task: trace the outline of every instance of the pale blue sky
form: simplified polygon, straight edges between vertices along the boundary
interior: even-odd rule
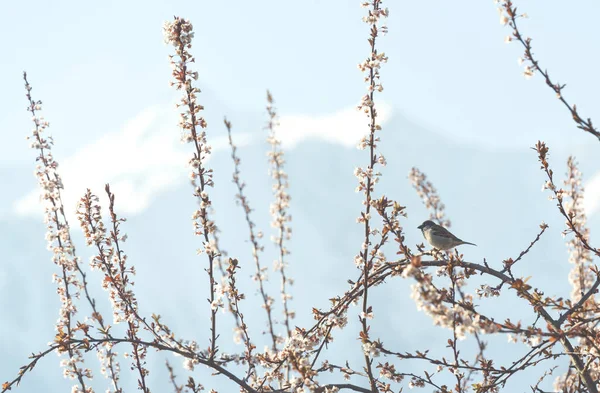
[[[211,163],[217,174],[217,214],[228,234],[230,254],[249,256],[239,209],[233,208],[230,166],[223,141],[222,116],[230,116],[241,145],[242,166],[262,230],[268,232],[269,187],[262,139],[266,88],[271,88],[290,139],[289,164],[294,222],[292,272],[298,276],[293,307],[299,312],[297,324],[310,323],[310,306],[325,307],[325,299],[343,291],[346,279],[354,277],[352,257],[360,245],[360,228],[352,226],[361,205],[354,190],[353,168],[364,164],[366,156],[351,145],[361,126],[351,111],[366,90],[356,66],[368,54],[366,27],[357,1],[105,1],[100,3],[36,1],[3,3],[0,10],[0,38],[4,55],[0,64],[0,135],[0,177],[6,186],[0,198],[0,231],[8,247],[0,264],[0,352],[9,354],[0,361],[0,381],[11,378],[30,352],[40,350],[52,338],[57,309],[50,280],[53,269],[45,244],[41,213],[36,216],[33,173],[35,155],[24,140],[31,127],[20,73],[27,70],[35,99],[41,99],[56,142],[55,155],[65,173],[67,192],[75,199],[87,185],[99,192],[105,182],[121,185],[116,201],[128,216],[129,252],[139,272],[137,283],[147,313],[157,311],[173,319],[172,326],[204,343],[204,296],[191,289],[205,278],[193,251],[197,248],[189,220],[194,205],[186,179],[186,147],[179,145],[174,103],[178,95],[170,87],[169,48],[163,44],[162,23],[176,14],[192,20],[196,33],[194,48],[209,128],[209,139],[216,149]],[[380,189],[409,207],[408,243],[422,242],[416,226],[426,214],[406,182],[409,167],[420,166],[438,187],[458,235],[481,245],[464,251],[474,260],[501,261],[528,245],[542,219],[553,227],[522,271],[540,278],[537,284],[553,293],[568,295],[566,254],[560,236],[562,221],[540,190],[543,180],[531,147],[539,138],[549,143],[554,171],[562,175],[567,154],[575,153],[581,161],[585,181],[600,182],[599,142],[576,128],[566,110],[538,76],[526,81],[516,60],[523,53],[519,45],[503,43],[510,31],[501,25],[493,1],[467,0],[460,3],[421,0],[408,2],[390,1],[389,34],[381,39],[379,49],[387,53],[390,61],[382,68],[386,114],[382,148],[389,163]],[[562,2],[521,0],[516,4],[531,17],[521,22],[523,33],[532,37],[535,54],[554,79],[568,85],[563,95],[587,117],[598,118],[595,93],[600,87],[597,69],[599,31],[595,28],[600,5],[593,1]],[[398,313],[386,312],[377,331],[402,341],[403,346],[429,342],[429,334],[439,334],[407,298],[409,282],[396,281],[375,297],[395,296]],[[20,390],[36,392],[44,381],[65,390],[56,357],[50,357]],[[498,225],[485,236],[478,228],[482,217]],[[418,329],[403,326],[407,314],[424,327]],[[600,229],[598,213],[589,217],[593,235]],[[157,295],[158,279],[165,279],[169,286]],[[354,341],[358,330],[350,327],[345,337]],[[161,372],[157,371],[155,386],[164,387]],[[511,304],[499,304],[497,309],[511,312]],[[324,264],[314,260],[314,254],[323,256]]]
[[[343,1],[259,2],[230,1],[226,2],[110,1],[97,5],[68,1],[49,2],[5,3],[1,18],[5,54],[2,64],[2,106],[10,116],[2,116],[2,129],[13,129],[25,122],[17,123],[23,103],[16,99],[21,89],[20,72],[27,69],[37,90],[52,111],[55,136],[66,131],[68,142],[78,146],[98,134],[119,127],[134,113],[151,105],[169,103],[168,75],[164,71],[167,51],[162,42],[161,22],[174,14],[185,15],[193,21],[197,31],[196,50],[201,73],[206,76],[202,87],[211,89],[227,105],[253,113],[261,111],[264,87],[272,88],[283,113],[322,114],[355,104],[363,89],[355,66],[364,56],[364,29],[355,3]],[[390,56],[390,64],[384,71],[386,97],[402,113],[443,133],[458,135],[471,142],[512,144],[515,136],[533,135],[543,129],[548,137],[572,130],[569,117],[561,116],[559,103],[543,87],[540,80],[523,81],[516,59],[522,52],[515,44],[505,45],[502,38],[510,32],[498,23],[496,9],[492,2],[468,1],[457,7],[446,2],[403,2],[398,8],[391,4],[390,33],[382,47]],[[524,32],[533,36],[535,52],[556,78],[570,86],[565,94],[578,104],[584,115],[592,111],[593,93],[600,82],[594,74],[594,48],[599,34],[589,29],[600,6],[592,1],[578,1],[566,7],[524,0],[521,5],[533,17],[523,22]],[[2,148],[3,158],[24,159],[14,147],[20,139],[16,132],[11,132]],[[570,143],[586,143],[586,139],[571,133]],[[546,116],[557,111],[557,117]]]

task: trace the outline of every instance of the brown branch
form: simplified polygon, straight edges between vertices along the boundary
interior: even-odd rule
[[[285,257],[290,253],[283,241],[291,239],[291,229],[287,223],[291,221],[291,216],[288,212],[289,204],[291,197],[287,192],[288,186],[288,177],[283,168],[285,162],[283,150],[280,148],[281,142],[277,136],[275,130],[278,125],[278,119],[272,94],[267,89],[267,108],[268,120],[266,128],[269,133],[267,139],[271,149],[268,154],[271,167],[270,172],[275,183],[273,187],[273,192],[275,196],[275,200],[271,205],[271,214],[273,219],[271,225],[277,229],[277,234],[274,240],[278,250],[278,260],[276,264],[276,269],[281,273],[281,298],[283,307],[284,319],[284,324],[286,328],[287,337],[291,338],[291,327],[290,320],[293,316],[293,312],[290,312],[288,308],[288,298],[292,298],[288,293],[287,285],[291,283],[286,274],[286,262]]]
[[[358,190],[364,192],[364,201],[365,211],[360,214],[359,222],[364,222],[364,242],[359,255],[362,259],[363,277],[362,312],[359,318],[362,328],[360,338],[362,343],[365,362],[365,369],[369,379],[372,393],[378,391],[372,368],[372,360],[369,353],[364,346],[369,344],[369,326],[366,319],[373,317],[372,307],[368,303],[369,274],[372,267],[372,264],[368,257],[371,243],[371,223],[370,218],[372,197],[372,193],[379,178],[379,173],[374,170],[377,163],[385,164],[383,156],[378,157],[376,153],[376,143],[380,140],[374,134],[382,128],[377,122],[378,115],[374,102],[375,91],[382,91],[379,71],[381,64],[388,60],[383,53],[379,54],[376,48],[376,40],[381,29],[385,31],[385,27],[378,27],[379,20],[388,16],[387,9],[381,9],[381,0],[373,0],[363,5],[372,6],[368,11],[368,16],[362,19],[370,26],[370,35],[368,40],[370,48],[370,56],[358,67],[361,71],[369,73],[365,80],[368,84],[368,92],[363,98],[359,108],[369,116],[369,135],[359,143],[360,148],[369,148],[369,163],[366,169],[357,169],[356,174],[359,179],[359,185]]]
[[[180,17],[174,17],[174,21],[164,27],[166,39],[176,49],[176,56],[171,56],[171,62],[174,67],[172,74],[175,80],[173,84],[177,90],[185,90],[180,106],[187,108],[181,115],[180,125],[187,133],[184,137],[184,141],[193,143],[195,150],[193,157],[190,161],[192,179],[195,186],[194,195],[198,200],[201,208],[194,213],[194,223],[196,227],[196,234],[203,237],[204,252],[208,255],[208,266],[206,270],[209,280],[210,328],[210,357],[214,357],[218,351],[217,345],[216,320],[219,305],[215,298],[216,282],[214,275],[214,266],[218,251],[214,245],[214,239],[210,239],[209,235],[215,233],[216,225],[208,218],[208,208],[212,204],[206,189],[213,186],[212,171],[203,165],[211,151],[207,143],[205,129],[207,124],[204,118],[198,114],[205,108],[196,102],[196,94],[201,91],[192,85],[192,81],[198,79],[198,73],[188,69],[188,64],[195,61],[194,57],[188,52],[193,37],[192,26],[190,22]],[[199,180],[199,186],[195,181]]]
[[[174,371],[168,360],[166,360],[165,363],[167,369],[169,374],[169,380],[173,386],[174,392],[177,393],[182,393],[183,391],[183,386],[177,385],[176,378],[176,374],[175,376]]]
[[[557,208],[566,221],[568,229],[573,232],[584,248],[600,258],[600,249],[596,249],[589,244],[588,240],[580,230],[575,222],[575,212],[567,212],[564,205],[564,190],[558,189],[554,182],[553,172],[547,159],[549,150],[544,142],[539,141],[534,148],[538,154],[538,158],[541,164],[541,168],[545,173],[548,179],[544,187],[551,190],[557,202]],[[574,306],[560,317],[557,322],[559,328],[568,317],[576,311],[594,294],[600,286],[600,272],[597,268],[594,272],[596,275],[596,280],[594,283]]]
[[[18,386],[22,379],[25,374],[33,370],[37,364],[37,362],[49,353],[54,351],[60,347],[60,344],[53,344],[47,349],[37,354],[33,354],[28,357],[33,360],[20,368],[17,377],[10,381],[4,382],[1,386],[2,389],[0,393],[4,393],[10,390],[14,385]]]
[[[228,133],[228,138],[231,149],[231,156],[234,166],[233,179],[238,191],[236,197],[243,209],[246,222],[248,228],[250,241],[252,245],[252,255],[256,269],[256,280],[258,281],[259,291],[263,300],[263,306],[267,315],[267,320],[269,332],[271,338],[273,351],[277,352],[277,338],[274,329],[274,324],[272,316],[272,299],[267,293],[264,286],[264,281],[263,269],[260,262],[259,253],[263,249],[258,242],[258,235],[254,232],[255,225],[250,216],[252,211],[247,198],[244,192],[245,184],[240,178],[240,160],[237,154],[237,148],[233,141],[231,129],[233,125],[226,119],[223,120]]]
[[[503,261],[504,268],[501,272],[508,272],[512,277],[512,272],[511,270],[513,266],[525,256],[540,239],[542,235],[549,226],[543,222],[540,226],[540,232],[536,236],[534,240],[530,242],[529,246],[524,250],[520,252],[519,256],[515,259],[510,258]]]
[[[531,67],[527,67],[525,72],[526,76],[532,76],[532,69],[540,74],[544,79],[546,84],[555,92],[556,96],[560,101],[569,111],[578,128],[595,136],[600,142],[600,132],[594,127],[590,118],[586,120],[582,119],[579,114],[575,105],[569,104],[564,97],[562,92],[566,84],[554,83],[551,79],[547,70],[543,70],[540,65],[538,60],[533,55],[531,43],[532,39],[528,37],[524,38],[517,25],[517,19],[524,17],[524,14],[518,14],[517,9],[510,0],[504,0],[501,5],[504,13],[502,17],[507,19],[503,20],[512,28],[512,37],[508,40],[516,39],[524,48],[524,56],[525,60],[530,62]]]
[[[46,208],[46,217],[48,221],[48,233],[58,242],[58,247],[53,247],[54,253],[53,261],[62,268],[62,278],[58,282],[58,291],[62,305],[60,311],[61,315],[56,327],[58,332],[57,336],[64,337],[63,328],[66,328],[68,337],[73,338],[74,333],[72,317],[77,311],[73,301],[77,296],[78,287],[75,279],[71,278],[72,270],[82,271],[78,265],[78,259],[71,238],[69,225],[65,215],[61,192],[63,186],[61,178],[56,171],[58,164],[53,158],[50,151],[53,141],[51,136],[46,139],[40,136],[50,124],[37,116],[37,111],[41,109],[41,101],[35,101],[31,95],[31,87],[28,81],[26,71],[22,75],[25,82],[26,95],[29,105],[27,109],[32,115],[35,127],[33,133],[35,141],[31,147],[39,150],[39,155],[36,160],[43,162],[44,170],[35,170],[38,181],[44,193],[44,199],[51,203],[52,209]],[[75,375],[81,387],[82,391],[86,392],[86,385],[84,379],[84,371],[77,367],[77,363],[82,361],[77,353],[69,346],[63,348],[68,354],[71,373]],[[86,289],[86,296],[89,302],[93,303]],[[70,286],[74,287],[75,297],[71,292]],[[87,284],[84,277],[83,283]],[[55,229],[52,224],[56,225]]]
[[[111,192],[109,184],[106,184],[105,191],[109,200],[109,211],[112,227],[109,236],[116,252],[116,260],[118,263],[118,278],[113,284],[121,287],[120,293],[124,294],[126,307],[125,314],[128,326],[127,335],[133,340],[138,340],[139,322],[136,318],[129,318],[129,313],[136,317],[137,305],[137,300],[134,295],[132,290],[127,288],[128,284],[132,287],[133,283],[129,281],[128,273],[135,274],[134,267],[127,267],[125,263],[126,257],[120,246],[120,242],[125,240],[126,236],[120,236],[120,225],[126,219],[119,219],[115,211],[115,195]],[[133,343],[133,349],[134,365],[140,377],[138,381],[139,388],[145,393],[150,393],[150,389],[147,386],[146,377],[150,372],[144,367],[146,354],[146,350]]]
[[[248,364],[248,370],[245,380],[248,380],[252,373],[255,373],[255,367],[252,356],[252,352],[255,347],[251,342],[246,324],[244,321],[244,317],[239,308],[239,301],[243,299],[244,295],[239,293],[236,284],[236,279],[235,277],[236,271],[239,267],[238,260],[230,258],[229,261],[229,265],[227,269],[229,284],[228,294],[235,314],[240,321],[240,325],[239,327],[242,333],[245,347],[246,349],[245,358]]]
[[[452,318],[452,339],[448,341],[448,346],[452,349],[452,353],[454,360],[455,367],[459,368],[459,357],[457,329],[457,313],[453,311]],[[452,266],[448,268],[451,284],[451,298],[450,300],[454,303],[456,303],[457,279],[454,273],[454,267]],[[457,382],[455,387],[456,393],[463,393],[463,389],[462,380],[465,376],[459,372],[453,372]]]

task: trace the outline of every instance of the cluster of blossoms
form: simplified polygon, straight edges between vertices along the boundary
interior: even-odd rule
[[[239,292],[236,283],[236,272],[239,267],[238,260],[230,258],[228,263],[227,272],[227,283],[224,292],[228,299],[230,307],[230,312],[235,316],[236,322],[236,326],[234,329],[234,341],[239,343],[243,340],[245,347],[244,359],[242,363],[246,363],[248,366],[247,380],[249,377],[256,378],[256,373],[253,355],[253,350],[257,347],[250,341],[249,333],[243,315],[240,310],[239,303],[244,298],[244,294]]]
[[[282,349],[270,362],[274,360],[287,362],[299,375],[288,380],[290,391],[299,393],[311,391],[319,387],[318,383],[314,380],[318,373],[313,367],[311,360],[311,355],[320,343],[325,333],[323,329],[319,329],[309,332],[304,329],[296,328],[286,340]]]
[[[378,33],[387,34],[387,26],[380,24],[381,20],[389,16],[389,10],[386,8],[380,8],[382,1],[377,0],[367,2],[363,2],[362,6],[369,9],[367,16],[363,17],[363,21],[371,26],[371,36],[369,40],[372,50],[370,56],[357,66],[361,72],[368,74],[363,78],[368,84],[368,93],[363,97],[358,109],[367,112],[374,109],[373,92],[383,92],[383,86],[380,81],[380,77],[379,73],[382,63],[386,63],[388,59],[384,52],[378,53],[374,44]]]
[[[600,249],[593,248],[589,243],[589,233],[585,225],[585,215],[581,205],[582,197],[581,176],[573,158],[568,159],[568,170],[566,183],[568,190],[556,187],[554,180],[554,173],[548,162],[549,150],[545,143],[539,141],[534,147],[538,154],[538,159],[550,185],[546,187],[551,191],[559,211],[565,219],[567,229],[562,234],[574,233],[575,239],[568,245],[571,256],[570,260],[574,265],[573,270],[570,276],[574,290],[573,299],[579,299],[574,305],[572,301],[562,302],[557,300],[553,302],[557,308],[563,310],[563,314],[554,324],[553,328],[577,333],[587,331],[579,337],[579,346],[574,347],[567,338],[562,340],[563,345],[568,352],[574,367],[578,372],[578,376],[574,379],[569,372],[564,376],[557,379],[556,384],[564,391],[577,391],[582,379],[589,391],[598,391],[597,381],[600,374],[600,352],[598,348],[600,343],[595,332],[597,315],[600,311],[595,298],[595,294],[600,284],[600,274],[597,267],[591,261],[591,254],[600,257]],[[595,278],[587,277],[589,273],[594,273]]]
[[[577,237],[573,236],[567,242],[567,247],[569,251],[569,262],[573,265],[569,277],[569,281],[572,287],[571,300],[576,303],[592,288],[597,277],[593,270],[594,266],[592,253],[587,249]],[[564,183],[567,188],[563,194],[567,197],[564,203],[566,213],[570,217],[574,227],[577,232],[587,239],[589,238],[589,230],[586,225],[586,216],[583,206],[584,189],[581,184],[581,173],[573,157],[569,157],[567,164],[567,177]],[[596,341],[587,337],[581,337],[578,348],[581,354],[588,356],[589,372],[593,379],[600,381],[600,352]],[[594,320],[600,310],[596,297],[592,295],[582,305],[581,309],[575,312],[571,319],[571,325],[583,324],[587,320]],[[579,376],[571,373],[558,377],[555,382],[555,390],[571,392],[578,384]]]
[[[476,289],[476,293],[479,298],[487,298],[496,297],[500,296],[500,292],[498,288],[490,286],[489,284],[483,284],[478,288]]]
[[[135,268],[127,264],[127,256],[122,249],[122,245],[126,240],[127,236],[121,233],[119,228],[124,219],[119,219],[114,210],[114,195],[107,184],[106,191],[109,201],[109,213],[111,220],[111,229],[108,233],[103,221],[98,197],[88,189],[77,205],[77,216],[88,246],[95,246],[97,253],[91,258],[90,265],[92,270],[98,269],[105,275],[102,284],[103,289],[108,291],[113,313],[113,320],[114,324],[127,323],[127,336],[131,340],[133,349],[131,355],[133,364],[131,369],[137,369],[140,376],[140,387],[145,392],[150,392],[146,386],[146,376],[150,373],[145,366],[147,354],[147,347],[138,343],[138,336],[141,318],[138,313],[138,304],[133,289],[133,283],[130,279],[130,275],[135,275]],[[113,366],[113,354],[108,346],[106,355],[98,356],[104,359],[109,366]],[[119,377],[114,377],[118,364],[111,368],[111,378],[115,384]],[[108,337],[108,328],[102,324],[100,318],[96,317],[101,326],[101,330]]]
[[[292,299],[288,286],[293,284],[293,280],[286,275],[286,268],[288,264],[285,257],[290,253],[284,242],[291,239],[292,230],[289,224],[292,218],[288,211],[291,198],[287,191],[289,187],[288,180],[288,176],[283,167],[285,163],[284,154],[281,148],[281,141],[277,138],[276,129],[279,124],[277,114],[274,105],[274,101],[271,93],[267,90],[267,108],[268,118],[267,128],[269,132],[267,139],[268,144],[271,146],[271,150],[267,153],[270,165],[270,175],[274,181],[273,188],[275,200],[270,206],[270,212],[272,219],[271,226],[277,229],[277,234],[271,238],[279,250],[278,259],[274,261],[274,268],[281,273],[281,298],[283,307],[284,321],[288,338],[291,334],[291,327],[290,320],[295,317],[295,312],[289,309],[288,301]]]
[[[506,35],[504,42],[506,43],[510,43],[514,40],[522,41],[526,48],[524,56],[518,58],[518,62],[519,66],[524,66],[523,74],[525,78],[530,79],[534,74],[534,72],[537,68],[536,63],[532,61],[530,46],[531,38],[527,37],[523,38],[516,28],[516,20],[519,18],[527,18],[527,13],[517,14],[516,9],[510,0],[494,0],[495,4],[499,4],[497,9],[500,19],[500,23],[503,25],[508,25],[513,29],[510,35]]]
[[[370,187],[370,191],[374,191],[373,190],[374,185],[378,183],[380,178],[381,174],[380,172],[376,172],[371,168],[364,169],[359,167],[354,169],[354,176],[358,179],[359,183],[355,190],[357,192],[367,192],[368,183]],[[356,219],[358,223],[362,223],[366,220],[370,219],[370,216],[366,217],[364,215]]]
[[[210,288],[210,295],[209,300],[211,311],[211,319],[210,358],[214,357],[217,351],[216,314],[223,304],[216,298],[217,286],[214,273],[215,266],[221,253],[217,247],[215,236],[217,228],[213,220],[209,218],[208,210],[212,204],[206,188],[214,186],[212,170],[207,168],[205,164],[211,152],[211,148],[207,142],[205,130],[207,126],[206,120],[199,114],[205,108],[197,102],[197,94],[201,90],[192,84],[198,79],[198,73],[189,69],[189,65],[196,61],[189,51],[194,34],[192,24],[187,20],[176,16],[173,21],[165,23],[163,27],[165,42],[173,46],[176,54],[169,56],[174,81],[170,83],[178,90],[184,91],[177,107],[182,107],[179,124],[183,132],[182,140],[193,145],[194,149],[193,156],[189,159],[190,177],[194,190],[194,195],[198,200],[200,208],[195,211],[192,216],[195,234],[203,239],[203,248],[198,251],[207,254],[209,264],[206,270],[209,278]]]
[[[567,241],[567,246],[570,256],[568,261],[574,265],[569,276],[569,281],[572,287],[571,299],[575,302],[579,301],[585,292],[589,290],[594,283],[596,277],[590,269],[593,265],[591,252],[583,246],[581,242],[574,236]],[[584,209],[583,202],[584,190],[581,183],[581,173],[573,157],[569,157],[567,164],[568,171],[567,178],[564,183],[568,187],[566,194],[568,198],[565,202],[565,209],[568,215],[571,216],[577,231],[586,238],[589,238],[589,230],[586,225],[586,215]],[[589,306],[596,307],[595,302],[595,298],[593,295],[588,301],[593,302]]]
[[[109,292],[109,296],[112,306],[114,324],[136,321],[137,303],[128,274],[135,275],[135,268],[126,266],[127,256],[121,252],[117,252],[115,243],[112,236],[107,236],[107,231],[102,219],[101,210],[98,197],[88,189],[85,195],[79,200],[77,208],[77,214],[87,245],[96,247],[98,253],[91,258],[90,263],[91,270],[99,270],[103,273],[105,278],[102,282],[103,289]],[[118,236],[117,241],[124,242],[125,236]]]
[[[539,345],[542,341],[542,337],[541,333],[542,333],[540,329],[530,328],[531,332],[515,334],[507,334],[507,341],[510,343],[516,343],[520,342],[530,347],[535,347]]]
[[[378,357],[380,356],[380,352],[379,348],[377,344],[372,342],[363,342],[362,347],[363,353],[371,358]]]
[[[78,380],[78,384],[73,387],[75,391],[88,393],[92,391],[90,387],[86,387],[85,378],[92,378],[91,370],[82,366],[83,358],[80,350],[72,346],[70,342],[74,337],[76,330],[73,319],[78,311],[74,301],[79,298],[84,284],[78,275],[80,261],[76,254],[75,248],[70,235],[70,228],[66,218],[61,195],[63,183],[58,171],[58,163],[54,160],[51,150],[53,143],[52,137],[43,136],[50,123],[37,113],[41,110],[42,101],[34,101],[31,95],[32,89],[24,73],[25,86],[28,103],[27,110],[31,113],[34,126],[32,133],[27,139],[31,140],[30,147],[38,151],[39,155],[36,160],[40,163],[36,166],[35,174],[41,191],[40,198],[44,207],[44,221],[46,225],[46,239],[48,243],[47,247],[52,253],[52,260],[60,269],[60,274],[53,274],[53,280],[57,285],[57,293],[60,299],[61,306],[59,312],[59,318],[55,327],[57,332],[55,341],[60,345],[58,349],[59,354],[67,353],[68,358],[61,361],[65,376]]]
[[[433,277],[429,274],[424,273],[412,263],[407,265],[402,274],[405,277],[413,277],[417,282],[411,286],[411,297],[415,302],[418,309],[424,312],[432,318],[434,325],[443,327],[455,330],[457,338],[464,339],[468,335],[472,335],[476,333],[494,333],[498,331],[498,325],[492,321],[482,316],[465,305],[473,304],[473,296],[467,293],[460,302],[451,300],[450,290],[443,288],[437,288],[433,283]],[[464,275],[460,273],[455,273],[455,284],[458,289],[466,284]]]
[[[113,387],[115,391],[119,391],[118,384],[120,377],[120,365],[117,359],[118,353],[113,350],[114,343],[107,341],[98,347],[97,352],[97,357],[100,364],[100,372],[104,377],[113,381]]]
[[[436,221],[441,225],[447,228],[451,226],[450,220],[445,219],[445,206],[441,201],[436,189],[430,181],[428,181],[426,175],[413,166],[408,176],[409,180],[426,207],[430,212],[429,219]]]
[[[193,217],[194,226],[197,236],[206,235],[205,251],[214,257],[217,253],[209,245],[208,235],[214,233],[216,229],[215,223],[208,218],[207,210],[212,204],[205,188],[214,185],[212,177],[212,170],[205,167],[206,161],[211,153],[211,147],[207,142],[205,129],[207,125],[206,120],[199,113],[205,108],[197,102],[197,94],[201,91],[191,83],[198,79],[198,73],[189,69],[189,64],[196,61],[189,51],[194,34],[192,24],[186,19],[175,17],[174,21],[166,22],[163,28],[166,43],[171,44],[175,50],[175,55],[169,55],[170,63],[173,69],[172,74],[174,81],[170,83],[178,90],[183,90],[183,94],[177,106],[182,108],[179,124],[183,133],[182,138],[184,142],[193,144],[195,148],[194,156],[189,159],[190,177],[195,190],[194,194],[199,200],[200,209],[194,212]]]
[[[375,42],[380,32],[383,33],[387,32],[387,27],[381,24],[381,19],[388,18],[389,12],[387,8],[380,8],[382,1],[378,0],[362,3],[362,7],[370,7],[367,16],[363,17],[363,21],[371,26],[369,42],[371,49],[371,53],[363,62],[358,65],[358,69],[365,74],[364,80],[367,84],[367,92],[363,97],[357,109],[366,113],[371,121],[369,134],[365,135],[358,144],[358,148],[362,150],[370,147],[374,150],[379,139],[374,135],[376,131],[381,130],[381,126],[376,122],[377,114],[374,101],[374,92],[383,92],[383,86],[380,80],[380,71],[382,64],[387,62],[388,59],[384,52],[379,53],[375,46]],[[373,175],[373,164],[366,169],[359,168],[355,175],[361,182],[365,180],[365,176],[369,176]],[[378,162],[382,165],[387,164],[383,156],[375,156],[373,161]],[[364,187],[360,190],[366,191]]]

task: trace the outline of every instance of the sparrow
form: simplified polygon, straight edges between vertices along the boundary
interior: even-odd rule
[[[463,244],[467,244],[476,246],[476,244],[464,241],[460,239],[443,227],[434,223],[432,220],[425,220],[418,228],[422,231],[423,235],[430,245],[439,250],[448,250]]]

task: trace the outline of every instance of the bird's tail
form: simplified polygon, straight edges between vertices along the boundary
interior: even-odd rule
[[[462,244],[466,244],[470,245],[477,246],[476,244],[468,242],[463,241]]]

